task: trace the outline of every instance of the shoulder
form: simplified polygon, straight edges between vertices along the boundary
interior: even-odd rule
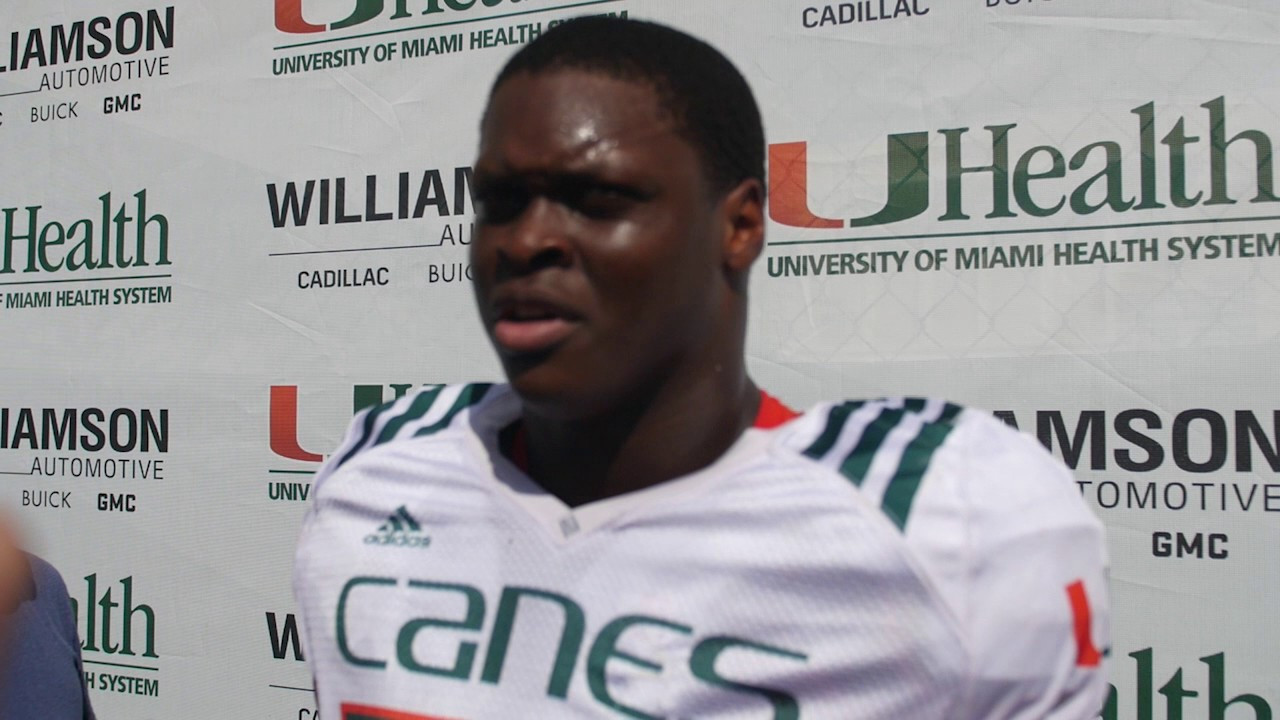
[[[462,475],[483,471],[482,467],[466,462],[464,448],[518,407],[518,400],[505,385],[478,384],[426,385],[392,401],[362,410],[351,421],[342,444],[327,457],[314,476],[298,545],[298,559],[317,554],[303,551],[318,541],[317,547],[328,548],[331,539],[315,539],[347,523],[363,523],[371,516],[385,517],[409,497],[445,487],[452,493],[465,485],[456,481]]]
[[[61,575],[54,566],[36,555],[25,553],[30,568],[35,612],[46,617],[65,635],[64,640],[72,643],[76,632],[69,593]]]
[[[1004,424],[987,412],[935,398],[893,397],[819,404],[785,427],[782,442],[787,448],[836,473],[880,507],[891,522],[908,535],[924,529],[921,505],[949,504],[963,513],[968,521],[1036,525],[1045,513],[1096,527],[1101,526],[1082,501],[1068,470],[1032,438]]]
[[[785,428],[787,447],[850,483],[896,527],[923,580],[948,609],[971,657],[968,690],[953,716],[960,718],[1078,718],[1095,716],[1106,691],[1103,655],[1111,632],[1104,528],[1082,499],[1070,472],[1034,439],[1012,429],[988,413],[939,400],[890,398],[820,405]]]
[[[361,455],[390,444],[416,438],[445,435],[463,426],[469,415],[480,410],[496,397],[506,394],[506,386],[483,383],[423,386],[392,401],[361,410],[352,420],[341,445],[325,462],[317,476],[331,474]]]
[[[69,596],[64,580],[54,566],[36,555],[25,553],[32,575],[32,580],[38,594],[48,593],[53,596]]]
[[[788,449],[831,471],[856,488],[865,499],[878,506],[893,524],[902,530],[906,527],[916,495],[940,452],[955,444],[953,436],[963,416],[974,412],[939,399],[895,397],[819,404],[783,428],[782,444]]]
[[[968,508],[975,521],[989,520],[1012,532],[1043,530],[1048,525],[1082,525],[1101,532],[1102,524],[1085,503],[1070,471],[1034,438],[1007,425],[988,413],[969,410],[961,416],[949,444],[936,460],[938,464],[930,492],[930,499]]]

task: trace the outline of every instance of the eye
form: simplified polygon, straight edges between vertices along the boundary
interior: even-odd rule
[[[602,183],[588,182],[566,188],[562,200],[569,207],[587,218],[605,220],[621,217],[629,211],[642,199],[639,193],[625,186]]]
[[[478,187],[475,196],[476,218],[479,223],[499,225],[507,223],[518,217],[529,204],[531,197],[528,191],[514,184],[498,183]]]

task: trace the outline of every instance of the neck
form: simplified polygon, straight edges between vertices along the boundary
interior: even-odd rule
[[[723,364],[689,382],[669,381],[633,394],[629,400],[615,404],[607,413],[592,417],[563,420],[540,416],[526,407],[523,417],[527,441],[530,477],[571,507],[642,489],[700,470],[718,459],[752,423],[760,404],[760,394],[740,361],[735,364]]]

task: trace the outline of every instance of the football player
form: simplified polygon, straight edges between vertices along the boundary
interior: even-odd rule
[[[1103,528],[1083,503],[1068,472],[1035,442],[981,412],[930,399],[897,398],[825,403],[798,415],[756,387],[744,366],[749,271],[762,252],[765,227],[765,144],[759,111],[743,75],[710,45],[665,26],[595,17],[558,25],[516,53],[492,85],[473,175],[479,215],[471,255],[478,312],[509,383],[428,387],[357,416],[342,446],[320,470],[298,550],[295,584],[323,716],[348,720],[524,718],[721,718],[939,720],[1082,720],[1098,716],[1107,687],[1102,670],[1109,625]]]

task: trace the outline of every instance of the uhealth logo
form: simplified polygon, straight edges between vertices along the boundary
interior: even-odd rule
[[[1164,719],[1179,720],[1196,718],[1246,720],[1270,720],[1273,716],[1273,704],[1261,695],[1250,692],[1240,692],[1238,664],[1235,676],[1228,677],[1226,652],[1219,652],[1197,658],[1204,667],[1201,673],[1177,665],[1170,674],[1165,658],[1157,658],[1153,648],[1148,647],[1129,653],[1133,661],[1131,690],[1121,693],[1113,683],[1099,718],[1103,720],[1151,720],[1162,699],[1165,708]],[[1158,680],[1167,673],[1169,679],[1161,684]],[[1255,680],[1259,673],[1244,673]]]
[[[169,220],[161,213],[148,214],[147,192],[145,188],[132,194],[133,201],[114,202],[110,190],[98,197],[97,213],[87,213],[79,218],[49,219],[41,216],[42,204],[1,208],[3,247],[0,251],[0,275],[127,269],[172,265],[169,256]]]
[[[275,27],[282,32],[294,34],[304,34],[340,30],[367,23],[383,15],[387,9],[386,0],[355,0],[351,13],[346,17],[326,25],[308,22],[303,15],[304,0],[275,0]],[[506,3],[517,4],[523,0],[415,0],[394,0],[394,12],[387,17],[391,20],[397,20],[451,11],[469,11],[479,5],[490,9]],[[416,6],[412,12],[409,8],[412,1]]]
[[[1049,217],[1065,212],[1083,217],[1106,209],[1113,213],[1235,204],[1251,192],[1250,203],[1280,203],[1274,191],[1273,143],[1266,133],[1252,128],[1228,135],[1228,106],[1223,96],[1201,104],[1205,112],[1170,120],[1159,117],[1155,101],[1134,108],[1136,137],[1098,140],[1073,149],[1026,141],[1017,122],[985,126],[985,137],[965,127],[938,130],[944,148],[940,161],[931,158],[931,132],[891,133],[887,138],[885,207],[872,215],[844,220],[819,216],[809,206],[808,145],[805,141],[774,144],[769,149],[770,217],[783,226],[813,229],[831,229],[889,225],[924,215],[931,205],[930,169],[944,171],[946,208],[937,221],[966,221],[977,211],[986,218]],[[1245,177],[1233,178],[1240,187],[1228,188],[1228,151],[1234,164],[1254,170],[1252,183]],[[962,157],[971,153],[991,158],[990,164],[964,164]],[[979,207],[971,196],[978,194],[986,204]],[[975,192],[981,186],[990,187],[990,194]],[[1137,189],[1125,185],[1137,177]]]
[[[152,607],[136,600],[134,577],[130,575],[119,579],[118,584],[100,583],[97,572],[84,577],[83,595],[70,597],[72,613],[82,639],[80,646],[84,656],[84,681],[88,688],[116,693],[150,697],[159,697],[159,678],[145,674],[160,671],[152,662],[160,657],[156,650],[156,614]],[[133,675],[129,671],[142,671],[143,675]]]

